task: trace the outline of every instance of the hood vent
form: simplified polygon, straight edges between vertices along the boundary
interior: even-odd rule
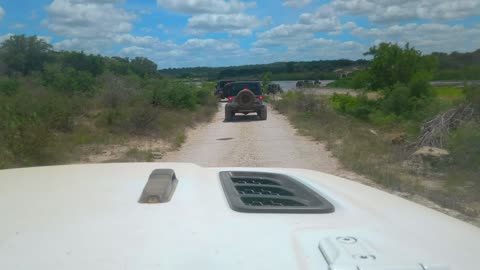
[[[221,182],[231,209],[239,212],[260,213],[329,213],[334,212],[334,206],[317,193],[298,181],[286,175],[273,173],[255,172],[226,171],[220,173]]]
[[[170,201],[171,197],[172,197],[176,187],[178,180],[175,175],[174,171],[171,169],[155,169],[150,175],[139,200],[139,203],[153,204],[160,203],[164,203]]]

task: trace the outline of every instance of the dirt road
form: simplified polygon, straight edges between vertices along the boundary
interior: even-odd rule
[[[161,161],[184,162],[192,162],[202,166],[235,166],[258,167],[287,167],[311,169],[351,178],[356,175],[342,170],[336,159],[325,149],[324,145],[304,136],[297,135],[295,129],[291,126],[286,118],[269,107],[268,114],[268,119],[261,122],[255,114],[244,115],[237,115],[233,122],[224,122],[224,104],[222,103],[219,111],[211,122],[200,126],[188,132],[187,140],[180,150],[168,153],[163,157]]]

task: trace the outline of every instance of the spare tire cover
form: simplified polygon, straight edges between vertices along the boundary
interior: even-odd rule
[[[253,105],[255,100],[255,96],[253,92],[248,89],[242,89],[238,94],[235,100],[240,106],[249,106]]]

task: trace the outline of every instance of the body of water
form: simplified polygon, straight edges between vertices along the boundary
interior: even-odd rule
[[[273,81],[271,82],[279,84],[281,88],[285,91],[291,90],[295,90],[297,89],[296,86],[297,81]],[[321,83],[322,84],[316,87],[323,87],[327,85],[329,83],[334,81],[332,80],[320,80]]]

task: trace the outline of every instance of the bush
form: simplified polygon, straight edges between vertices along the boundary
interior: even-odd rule
[[[471,103],[476,108],[477,112],[477,114],[480,113],[480,86],[466,86],[464,87],[464,91],[466,98],[466,100]]]
[[[352,82],[352,87],[355,89],[363,89],[368,88],[369,84],[369,79],[370,81],[369,75],[367,71],[362,71],[355,73]]]
[[[431,85],[430,86],[431,75],[425,71],[421,71],[414,74],[411,79],[409,85],[410,90],[409,94],[414,97],[421,98],[430,97],[432,96]]]
[[[398,115],[400,115],[410,111],[411,106],[410,101],[410,90],[407,86],[398,85],[391,90],[391,91],[387,93],[386,97],[382,101],[382,108],[384,112],[388,113],[392,113]]]
[[[449,165],[443,168],[443,169],[447,174],[448,183],[453,186],[463,185],[467,182],[472,182],[475,186],[476,190],[480,189],[480,172],[479,168],[480,160],[480,123],[473,121],[471,121],[462,125],[451,134],[447,143],[447,149],[449,150],[451,159]],[[474,199],[478,199],[478,195]]]
[[[93,95],[95,88],[95,79],[89,72],[76,70],[70,67],[64,69],[60,69],[58,65],[46,65],[44,73],[44,80],[46,85],[51,87],[55,90],[70,94],[76,93],[80,93],[89,95]]]
[[[12,96],[10,95],[14,95],[17,91],[19,87],[19,85],[17,81],[12,79],[6,78],[0,78],[0,95],[2,94]]]
[[[197,104],[202,105],[211,104],[214,99],[210,89],[202,86],[201,87],[194,85],[166,79],[158,79],[151,81],[147,87],[148,91],[148,97],[152,104],[156,106],[161,106],[169,108],[195,109]]]
[[[339,112],[348,114],[364,120],[368,119],[369,114],[375,110],[375,101],[371,101],[364,95],[360,95],[359,97],[355,97],[348,94],[347,95],[339,94],[334,94],[330,99],[332,106],[335,110]]]

